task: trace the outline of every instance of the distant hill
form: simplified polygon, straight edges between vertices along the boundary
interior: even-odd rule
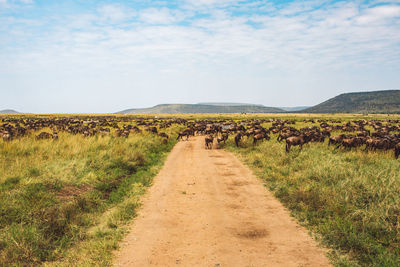
[[[308,113],[377,113],[400,113],[400,90],[386,90],[384,91],[361,92],[353,93],[345,93],[337,96],[319,104],[310,108],[304,110],[301,112]]]
[[[281,109],[285,111],[291,112],[302,111],[308,108],[310,108],[310,106],[298,106],[296,107],[278,107]]]
[[[19,112],[11,109],[6,109],[4,110],[0,110],[0,114],[23,114]]]
[[[220,102],[219,105],[215,104],[161,104],[150,108],[134,109],[128,109],[117,113],[151,113],[160,114],[165,113],[170,114],[185,113],[281,113],[286,111],[278,108],[262,106],[263,105],[247,105],[249,104],[237,105],[223,105],[222,106]]]
[[[205,102],[203,103],[197,103],[200,104],[204,105],[223,106],[258,106],[263,107],[263,105],[259,104],[238,103],[223,103]],[[292,112],[295,111],[300,111],[312,107],[310,106],[298,106],[294,107],[278,107],[276,108],[281,109],[284,111]]]
[[[204,105],[221,106],[262,106],[260,107],[264,106],[260,104],[255,104],[241,103],[237,103],[221,102],[203,102],[201,103],[197,103],[200,105]]]

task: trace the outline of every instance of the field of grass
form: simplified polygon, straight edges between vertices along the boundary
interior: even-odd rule
[[[264,181],[267,188],[272,191],[275,195],[303,225],[307,227],[326,247],[331,248],[329,255],[335,266],[400,266],[400,162],[394,158],[393,151],[385,152],[381,151],[366,153],[360,149],[349,151],[341,149],[335,150],[334,146],[328,147],[327,142],[306,144],[301,152],[296,146],[290,153],[285,153],[285,142],[280,143],[276,141],[277,136],[272,135],[271,140],[263,142],[255,146],[252,145],[252,138],[244,139],[243,147],[237,148],[231,138],[225,148],[233,152],[243,161]],[[295,128],[305,127],[305,123],[296,123]]]
[[[85,137],[60,131],[58,140],[36,140],[32,135],[6,142],[0,138],[0,266],[25,265],[36,265],[44,263],[48,265],[109,265],[112,251],[117,245],[117,241],[122,238],[126,224],[135,216],[135,210],[139,203],[139,197],[151,183],[166,155],[175,144],[176,133],[179,127],[174,126],[165,131],[171,136],[168,143],[163,143],[163,138],[150,133],[133,134],[126,138],[117,138],[112,135]]]
[[[0,266],[25,265],[66,266],[76,265],[91,266],[96,265],[107,266],[111,264],[112,253],[126,232],[127,225],[135,215],[135,210],[140,204],[140,197],[151,183],[152,179],[161,167],[166,156],[176,142],[176,133],[186,126],[173,124],[171,128],[163,129],[171,137],[166,144],[163,138],[147,132],[132,134],[127,138],[115,137],[115,133],[85,137],[60,131],[58,140],[37,140],[31,135],[9,141],[0,140]],[[276,142],[277,135],[272,135],[270,140],[252,146],[252,138],[244,138],[241,148],[235,148],[232,135],[224,147],[233,152],[252,169],[265,183],[266,187],[272,191],[302,224],[310,230],[330,251],[331,260],[337,266],[400,266],[400,161],[393,158],[393,151],[385,152],[380,151],[366,153],[359,149],[347,150],[328,147],[327,142],[306,144],[301,152],[295,146],[290,153],[285,153],[285,143]],[[332,119],[345,121],[363,119],[399,120],[399,115],[311,114],[228,114],[184,114],[180,115],[156,115],[160,118],[184,118],[190,120],[234,120],[272,118],[295,120],[297,129],[313,125],[303,119]],[[118,115],[114,118],[136,118],[130,115]],[[144,118],[154,118],[155,115],[139,115]],[[42,118],[52,118],[54,115],[43,115]],[[264,123],[264,127],[269,128],[272,123]],[[336,130],[333,135],[340,134]]]

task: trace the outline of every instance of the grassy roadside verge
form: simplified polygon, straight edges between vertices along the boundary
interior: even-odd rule
[[[154,177],[162,167],[170,149],[174,146],[170,144],[165,152],[154,154],[149,164],[130,177],[128,183],[130,184],[129,188],[125,191],[126,195],[122,201],[113,206],[97,218],[97,224],[87,229],[86,237],[83,241],[78,243],[66,252],[64,257],[58,261],[45,263],[45,266],[112,266],[112,254],[114,250],[118,248],[118,244],[127,232],[129,228],[129,224],[136,215],[136,210],[141,204],[140,199],[150,185]]]
[[[121,239],[125,231],[124,225],[135,216],[135,210],[139,204],[139,197],[151,183],[153,178],[161,166],[167,154],[175,144],[174,134],[175,130],[171,129],[169,133],[172,138],[165,144],[164,139],[149,133],[137,134],[124,139],[111,136],[85,137],[61,133],[58,140],[35,140],[30,136],[10,142],[0,142],[0,265],[6,266],[21,265],[83,265],[110,265],[112,250],[117,247],[117,241]]]
[[[361,151],[345,151],[328,148],[327,144],[312,144],[305,146],[300,153],[296,147],[290,154],[285,153],[284,143],[279,143],[272,136],[271,141],[265,141],[254,147],[251,144],[251,140],[245,141],[244,147],[237,149],[231,139],[225,148],[237,155],[246,164],[264,181],[266,186],[291,212],[294,217],[316,235],[319,240],[327,247],[331,248],[330,256],[332,263],[336,266],[400,266],[400,163],[394,159],[392,153],[365,153]]]

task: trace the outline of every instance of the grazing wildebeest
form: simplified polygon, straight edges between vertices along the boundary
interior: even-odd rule
[[[146,131],[153,132],[151,133],[157,134],[158,132],[157,128],[154,126],[146,128]]]
[[[217,141],[219,145],[221,142],[224,142],[224,145],[229,136],[227,133],[223,133],[221,137],[217,137]]]
[[[179,133],[178,134],[177,140],[181,139],[182,141],[183,139],[183,137],[186,136],[186,140],[188,140],[190,135],[191,135],[191,131],[188,129],[185,130]]]
[[[400,154],[400,142],[398,143],[394,146],[395,157],[397,160]]]
[[[238,133],[237,133],[234,139],[235,141],[236,146],[239,147],[239,143],[242,137],[242,133],[240,132]]]
[[[123,137],[128,138],[130,133],[130,131],[128,130],[121,129],[117,129],[116,132],[117,137]],[[86,137],[89,136],[89,132],[84,132],[84,136]]]
[[[343,139],[340,144],[338,144],[336,148],[340,148],[338,147],[342,146],[349,149],[354,148],[355,148],[362,145],[364,143],[362,138],[361,137],[349,136],[344,138]]]
[[[286,140],[286,152],[290,152],[290,150],[291,146],[295,146],[299,145],[300,146],[300,150],[302,150],[302,146],[306,143],[308,142],[310,137],[304,134],[299,135],[301,136],[296,136],[288,137]]]
[[[373,150],[381,149],[382,150],[387,150],[394,147],[392,146],[395,144],[392,144],[391,140],[387,138],[369,138],[365,140],[366,146],[365,151],[368,152],[368,149]]]
[[[345,136],[344,134],[340,134],[342,135],[334,136],[329,137],[329,139],[328,146],[332,144],[340,144],[343,139]]]
[[[287,137],[293,136],[293,133],[291,132],[284,132],[283,134],[283,132],[279,134],[277,138],[277,141],[280,142],[284,139],[289,138]]]
[[[36,139],[39,140],[44,139],[48,139],[52,138],[52,135],[49,133],[45,132],[41,132],[37,137],[36,135]]]
[[[161,137],[168,139],[169,137],[166,133],[162,132],[161,131],[158,135]]]
[[[265,139],[269,140],[271,138],[265,133],[260,133],[253,136],[253,144],[254,146],[257,142],[257,141],[261,140],[265,138]]]
[[[207,136],[205,138],[205,145],[206,149],[212,149],[212,148],[214,137],[211,135]]]

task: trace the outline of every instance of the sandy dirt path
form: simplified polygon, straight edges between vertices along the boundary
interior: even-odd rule
[[[122,243],[122,248],[116,253],[115,266],[122,266],[256,266],[329,266],[328,260],[307,232],[292,219],[287,211],[263,185],[259,179],[231,153],[221,150],[204,150],[204,137],[195,137],[190,140],[178,143],[167,158],[166,162],[143,201],[143,205],[129,233]]]

